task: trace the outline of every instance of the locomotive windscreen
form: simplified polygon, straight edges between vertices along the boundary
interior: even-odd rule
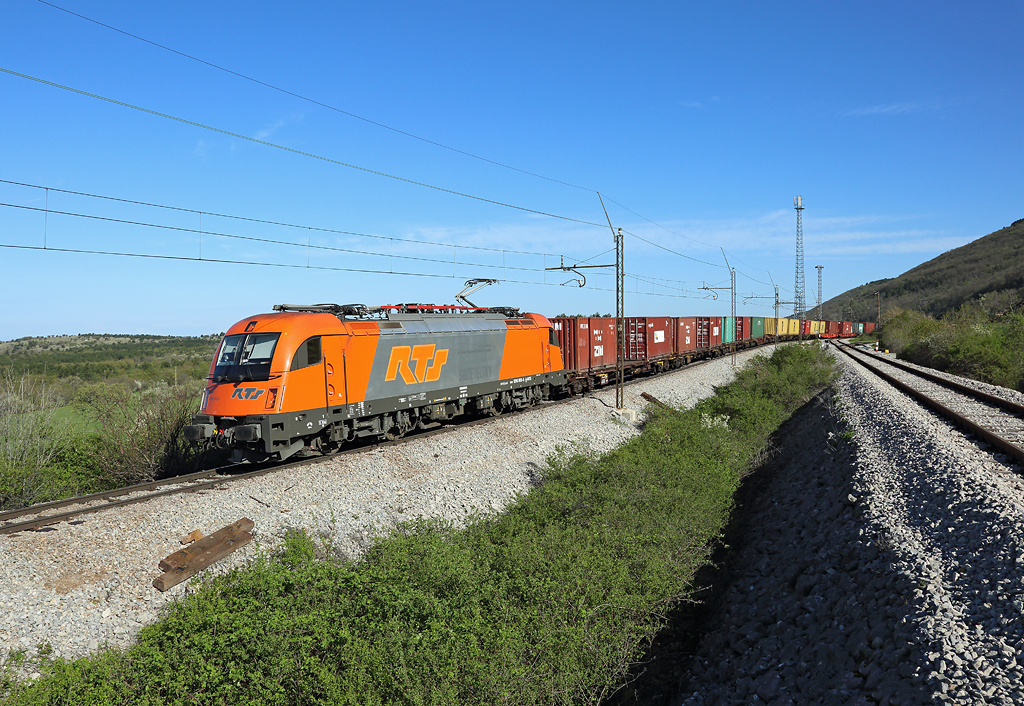
[[[281,333],[245,333],[225,336],[217,355],[213,376],[215,382],[265,381],[269,379],[272,357]]]

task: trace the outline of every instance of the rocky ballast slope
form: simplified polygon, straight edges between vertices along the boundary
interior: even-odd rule
[[[841,360],[843,372],[830,405],[807,406],[794,421],[776,459],[752,479],[742,499],[733,555],[722,565],[703,620],[706,632],[679,685],[677,704],[934,704],[1024,704],[1020,664],[1024,647],[1024,539],[1024,486],[1017,467],[986,450],[902,395]]]

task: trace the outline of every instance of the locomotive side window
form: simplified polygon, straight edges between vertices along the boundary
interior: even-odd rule
[[[549,344],[556,347],[560,345],[558,339],[556,332],[552,327],[549,331]]]
[[[321,353],[321,339],[318,335],[308,339],[301,344],[294,355],[292,359],[290,370],[295,370],[320,364],[322,358]]]
[[[280,333],[245,333],[226,336],[223,340],[217,356],[212,379],[217,382],[265,381],[269,379],[272,358]]]

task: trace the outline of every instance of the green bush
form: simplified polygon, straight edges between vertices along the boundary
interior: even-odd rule
[[[334,557],[319,561],[313,540],[299,532],[290,533],[276,554],[259,556],[249,567],[207,580],[141,634],[139,644],[124,654],[110,652],[69,663],[57,660],[44,666],[44,678],[34,685],[14,686],[9,703],[456,704],[569,704],[601,702],[620,685],[663,624],[667,610],[690,595],[693,577],[729,518],[734,490],[779,423],[832,378],[832,359],[815,345],[780,347],[771,358],[759,357],[714,397],[685,412],[650,410],[643,434],[599,458],[580,448],[567,449],[550,459],[542,487],[519,499],[504,515],[475,517],[462,530],[441,522],[419,521],[403,524],[377,543],[358,564]]]
[[[182,431],[198,408],[201,389],[193,385],[159,386],[136,393],[124,385],[95,384],[83,386],[76,395],[76,403],[86,409],[98,426],[99,443],[92,449],[91,458],[111,484],[127,485],[192,471],[198,459],[198,449],[183,438]]]
[[[991,321],[983,302],[966,304],[940,321],[935,321],[917,312],[897,311],[887,323],[882,335],[883,345],[910,362],[1008,388],[1024,389],[1024,318],[1017,314],[1002,315]]]

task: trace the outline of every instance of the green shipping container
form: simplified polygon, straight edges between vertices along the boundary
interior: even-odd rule
[[[751,317],[751,331],[750,333],[751,337],[756,339],[764,337],[765,333],[765,317]]]
[[[735,336],[736,330],[735,317],[722,317],[723,324],[722,341],[724,343],[730,343],[735,342]]]

